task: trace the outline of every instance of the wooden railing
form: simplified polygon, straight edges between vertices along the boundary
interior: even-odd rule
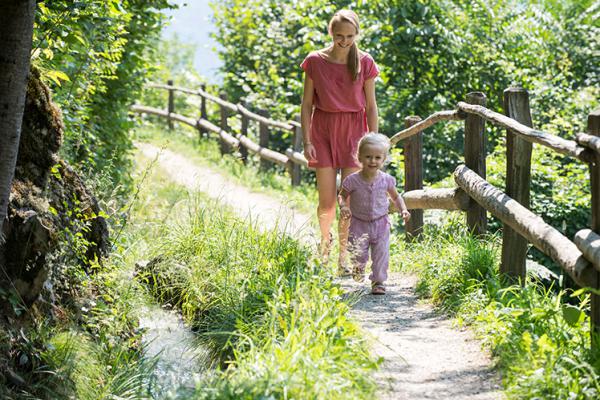
[[[591,301],[591,314],[592,332],[600,333],[600,282],[600,109],[588,115],[588,132],[575,134],[576,140],[568,140],[549,133],[533,129],[527,91],[520,88],[510,88],[504,91],[504,115],[485,108],[486,96],[480,92],[468,93],[465,102],[458,102],[457,109],[437,112],[422,121],[419,116],[406,117],[405,129],[390,137],[394,146],[402,140],[404,148],[405,182],[404,199],[413,216],[406,227],[408,237],[418,239],[423,229],[423,209],[440,209],[466,211],[467,225],[474,234],[481,235],[487,231],[487,211],[504,223],[500,272],[518,283],[525,284],[527,247],[530,243],[550,257],[580,286],[595,289]],[[223,152],[234,148],[244,148],[271,162],[286,166],[294,185],[300,184],[300,167],[308,165],[300,150],[303,141],[298,121],[282,122],[269,119],[266,113],[253,113],[245,105],[229,103],[223,95],[217,97],[207,93],[205,88],[196,91],[170,85],[151,85],[169,91],[169,109],[163,110],[134,105],[133,111],[158,115],[196,127],[202,132],[210,131],[219,135]],[[532,147],[533,143],[545,146],[559,153],[589,164],[590,172],[592,226],[579,231],[572,241],[529,210]],[[423,130],[441,121],[464,121],[464,164],[457,167],[453,176],[458,187],[452,189],[439,189],[423,188]],[[505,193],[486,181],[485,122],[507,129],[506,146],[507,165]],[[201,96],[201,116],[198,120],[174,114],[173,97],[175,91]],[[292,130],[293,140],[285,155],[268,149],[268,129]],[[220,127],[207,120],[206,101],[211,101],[220,106],[221,116]],[[261,132],[258,145],[247,137],[249,120],[259,122]],[[240,133],[233,134],[227,124],[228,113],[237,113],[241,119]]]

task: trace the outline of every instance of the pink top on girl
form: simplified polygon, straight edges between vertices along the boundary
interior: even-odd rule
[[[304,60],[301,64],[302,68],[313,81],[314,85],[314,104],[317,109],[328,112],[358,112],[365,109],[366,103],[364,88],[364,82],[377,76],[379,71],[372,57],[368,53],[363,53],[360,60],[361,64],[361,71],[357,80],[353,81],[346,64],[333,63],[327,60],[318,52],[311,52]]]
[[[349,206],[353,217],[363,221],[373,221],[387,215],[389,203],[388,198],[388,193],[395,189],[396,181],[394,177],[384,172],[379,171],[377,177],[371,182],[366,181],[361,177],[360,172],[353,173],[346,177],[342,184],[343,189],[350,195],[350,202]]]

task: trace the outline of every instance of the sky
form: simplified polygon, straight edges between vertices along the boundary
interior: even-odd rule
[[[218,44],[208,35],[216,29],[211,21],[212,15],[212,11],[209,5],[209,0],[175,0],[171,2],[181,5],[179,9],[167,12],[166,14],[172,17],[170,23],[163,31],[163,38],[171,37],[176,33],[182,42],[189,43],[196,45],[196,53],[194,65],[199,74],[207,78],[209,83],[218,83],[220,80],[217,74],[217,68],[222,64],[213,48]]]

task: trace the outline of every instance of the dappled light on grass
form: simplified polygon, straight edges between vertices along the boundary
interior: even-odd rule
[[[519,398],[568,399],[596,399],[600,394],[600,354],[589,349],[589,293],[564,290],[529,279],[526,286],[507,286],[498,275],[500,241],[498,236],[486,236],[480,239],[470,236],[463,224],[451,219],[445,226],[426,226],[423,241],[410,244],[398,241],[392,247],[393,264],[418,275],[417,291],[421,296],[429,298],[442,309],[454,315],[458,323],[471,325],[478,336],[494,355],[503,378],[505,388],[510,397]]]
[[[138,271],[138,278],[148,283],[152,292],[160,301],[177,307],[192,326],[203,343],[222,367],[197,385],[197,398],[253,399],[258,397],[343,399],[362,398],[374,392],[375,386],[370,373],[378,366],[369,354],[367,344],[355,324],[347,318],[349,306],[342,298],[341,289],[332,283],[330,273],[317,265],[310,250],[292,238],[276,231],[265,231],[256,223],[240,219],[212,202],[192,199],[188,203],[188,217],[180,220],[164,232],[164,241],[152,250],[156,257],[142,270]]]

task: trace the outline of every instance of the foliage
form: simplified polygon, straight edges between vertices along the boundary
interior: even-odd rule
[[[487,94],[489,107],[500,110],[502,90],[516,83],[531,91],[534,100],[534,124],[543,126],[561,120],[570,123],[558,131],[562,135],[569,133],[568,127],[581,125],[587,113],[597,102],[599,68],[592,58],[599,45],[597,21],[600,8],[591,0],[562,2],[559,6],[551,0],[531,2],[515,0],[469,2],[460,0],[380,1],[299,2],[295,1],[267,2],[230,0],[213,4],[218,32],[213,36],[219,41],[226,89],[235,100],[245,97],[258,105],[277,110],[286,117],[298,111],[303,78],[298,64],[308,52],[328,45],[326,23],[336,9],[347,7],[355,9],[361,17],[363,30],[359,45],[373,55],[382,70],[377,89],[383,130],[392,133],[403,128],[403,116],[414,115],[426,116],[437,110],[451,108],[470,91],[479,90]],[[433,181],[445,177],[455,165],[462,153],[462,131],[459,126],[433,127],[425,142],[427,179]],[[502,132],[494,129],[490,134],[490,150],[494,146]]]
[[[145,78],[151,67],[152,48],[166,18],[159,10],[172,7],[168,0],[155,0],[149,1],[133,0],[119,1],[115,0],[79,2],[61,0],[38,3],[33,44],[34,62],[42,69],[42,75],[49,83],[62,110],[65,123],[65,144],[62,150],[63,154],[71,163],[78,164],[85,170],[95,172],[109,168],[114,179],[127,179],[128,154],[132,147],[127,132],[133,125],[128,116],[128,107],[138,96]]]
[[[164,228],[164,241],[152,250],[157,257],[138,273],[139,278],[149,283],[152,291],[159,300],[176,306],[199,333],[203,343],[226,368],[218,370],[197,385],[196,398],[323,398],[363,398],[372,394],[375,388],[370,373],[377,365],[368,354],[365,340],[347,315],[349,308],[339,288],[331,282],[331,276],[314,265],[310,251],[291,238],[278,233],[262,231],[256,222],[241,220],[214,203],[192,197],[188,203],[186,217]]]
[[[427,226],[423,240],[408,245],[398,240],[392,246],[392,258],[405,270],[410,270],[418,275],[417,289],[421,296],[429,297],[442,308],[455,316],[458,322],[471,325],[479,337],[490,349],[497,360],[507,393],[512,398],[576,399],[595,399],[600,392],[600,353],[589,348],[590,333],[589,306],[590,295],[580,292],[576,293],[545,287],[539,282],[528,280],[525,286],[508,286],[498,277],[499,238],[489,237],[482,240],[471,237],[463,226],[451,220],[445,227]]]

